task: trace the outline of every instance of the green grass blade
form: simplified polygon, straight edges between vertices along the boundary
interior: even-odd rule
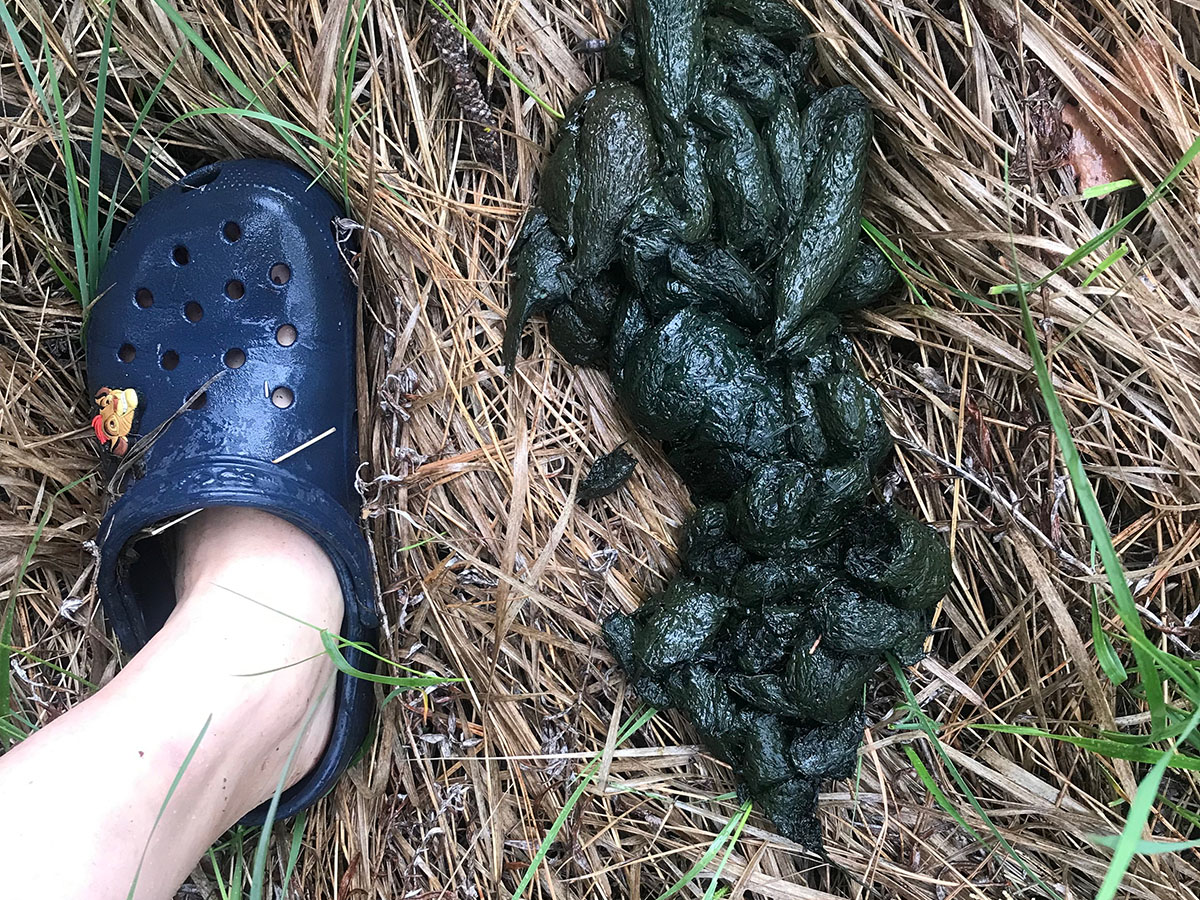
[[[270,125],[281,134],[287,134],[294,142],[293,134],[299,134],[330,151],[337,152],[337,146],[304,127],[280,118],[265,111],[225,106],[216,106],[190,110],[173,118],[159,132],[160,137],[175,125],[196,117],[210,115],[228,115],[260,121]],[[307,155],[302,149],[300,144],[296,141],[294,149]]]
[[[1128,244],[1123,244],[1105,258],[1081,283],[1080,287],[1085,288],[1091,285],[1095,279],[1111,266],[1128,254],[1129,248]]]
[[[102,245],[99,218],[100,180],[104,111],[106,97],[114,15],[116,3],[110,1],[100,50],[89,162],[85,233],[87,272],[80,272],[80,279],[87,281],[89,297],[95,297],[98,288],[99,273],[106,247]]]
[[[356,649],[368,656],[393,668],[407,672],[417,677],[428,677],[424,672],[393,661],[377,653],[366,643],[347,640],[337,635],[338,647]],[[450,678],[451,682],[465,682],[466,678]]]
[[[1159,786],[1174,753],[1170,748],[1162,754],[1161,758],[1140,783],[1131,804],[1125,826],[1117,839],[1113,857],[1095,900],[1114,900],[1132,860],[1142,842],[1141,836],[1158,793]],[[1200,710],[1191,717],[1187,731],[1189,735],[1200,720]]]
[[[434,9],[448,20],[478,51],[483,56],[519,88],[555,118],[562,119],[563,115],[544,100],[533,90],[507,68],[490,49],[485,46],[474,34],[453,8],[444,0],[429,0]]]
[[[262,108],[261,102],[252,89],[233,71],[207,42],[186,21],[168,0],[153,0],[157,5],[195,48],[201,53],[228,84],[245,100]]]
[[[1029,865],[999,830],[985,811],[958,768],[942,748],[936,723],[920,709],[907,677],[897,659],[889,652],[888,662],[906,698],[906,707],[919,729],[926,734],[931,746],[959,789],[988,829],[992,837],[1008,855],[1049,897],[1060,897]]]
[[[212,717],[210,713],[176,773],[152,826],[144,847],[127,896],[127,900],[133,900],[149,846],[165,812],[183,776],[190,764],[212,722]]]
[[[51,518],[56,500],[65,493],[92,477],[88,474],[55,491],[48,499],[44,510],[36,525],[30,542],[18,565],[9,593],[0,630],[0,716],[8,716],[13,710],[11,704],[11,657],[14,649],[11,643],[16,603],[27,572],[40,543],[42,535]],[[12,745],[8,735],[0,731],[0,752]]]
[[[1186,712],[1171,703],[1167,705],[1169,716],[1179,720],[1170,722],[1163,729],[1150,731],[1145,733],[1130,733],[1097,729],[1096,734],[1101,738],[1132,746],[1148,746],[1160,742],[1180,739],[1186,729],[1186,719],[1191,711]]]
[[[59,84],[56,65],[47,42],[43,40],[42,48],[47,70],[54,107],[54,118],[57,124],[60,138],[60,148],[66,171],[67,186],[69,197],[69,214],[76,267],[76,275],[82,302],[85,308],[90,304],[91,296],[87,281],[86,255],[83,218],[85,214],[83,202],[80,192],[75,161],[75,152],[70,136],[69,127]]]
[[[1120,659],[1116,653],[1111,640],[1103,629],[1097,600],[1094,590],[1091,600],[1091,624],[1093,643],[1098,662],[1106,676],[1113,685],[1120,685],[1128,679],[1128,673]]]
[[[1186,821],[1194,828],[1200,829],[1200,815],[1183,807],[1164,796],[1160,798],[1162,803],[1168,807],[1172,812]]]
[[[1163,651],[1147,638],[1105,518],[1101,511],[1057,395],[1032,317],[1014,244],[1011,249],[1023,329],[1042,396],[1084,519],[1090,531],[1094,549],[1098,550],[1112,591],[1112,601],[1127,631],[1154,730],[1159,731],[1165,727],[1167,714],[1162,672],[1178,682],[1190,698],[1200,695],[1200,681],[1194,671],[1172,654]],[[1200,137],[1193,145],[1158,188],[1147,197],[1139,210],[1163,194],[1182,169],[1200,152]],[[1069,255],[1060,269],[1086,255],[1082,249]],[[1109,238],[1120,229],[1115,226],[1105,231]],[[1121,220],[1127,224],[1138,210]],[[1049,275],[1036,284],[1044,284]]]
[[[735,828],[730,838],[728,845],[704,895],[703,900],[716,900],[717,895],[718,882],[744,829],[752,810],[752,804],[747,801],[743,806]]]
[[[407,689],[435,686],[442,684],[464,682],[463,678],[429,676],[390,660],[375,652],[366,643],[350,641],[273,606],[225,585],[217,584],[215,586],[236,596],[319,633],[325,655],[329,655],[335,665],[345,674]],[[353,648],[391,667],[413,673],[413,678],[396,678],[368,673],[351,666],[342,652],[343,647]],[[279,667],[284,669],[309,661],[305,659]]]
[[[582,774],[578,784],[552,823],[510,900],[519,900],[530,883],[544,860],[549,848],[554,842],[565,823],[567,818],[596,774],[596,767],[591,766]]]
[[[1139,855],[1158,855],[1170,853],[1176,853],[1200,847],[1200,840],[1190,840],[1174,842],[1166,842],[1141,839],[1134,844],[1134,854]],[[1120,842],[1120,836],[1098,835],[1089,835],[1089,839],[1092,843],[1112,849],[1116,849]]]
[[[987,845],[982,837],[963,817],[957,810],[928,770],[914,749],[910,746],[906,745],[904,749],[916,773],[940,807],[951,816],[958,825],[982,845]]]
[[[42,52],[47,61],[49,79],[54,89],[53,104],[42,84],[32,58],[22,38],[5,0],[0,0],[0,18],[46,117],[47,123],[57,123],[62,143],[61,149],[68,175],[68,189],[71,194],[70,212],[78,278],[74,281],[67,272],[66,267],[55,260],[51,249],[46,247],[46,259],[69,293],[86,309],[89,301],[83,264],[78,185],[75,179],[73,150],[70,142],[57,81],[57,70],[49,54],[49,49],[43,36]]]
[[[230,900],[241,900],[244,890],[245,852],[243,834],[244,828],[234,828],[231,851],[234,857],[234,861],[230,879]]]
[[[213,871],[214,877],[221,900],[229,900],[229,894],[225,886],[224,880],[220,872],[220,868],[213,848],[211,846],[207,852]]]
[[[1148,208],[1166,194],[1172,184],[1182,172],[1200,153],[1200,138],[1198,136],[1160,183],[1143,200],[1135,209],[1067,255],[1061,262],[1045,275],[1031,283],[1020,282],[992,287],[991,293],[1031,293],[1042,287],[1053,277],[1068,269],[1118,235]],[[1127,180],[1110,183],[1125,188]],[[1100,191],[1110,185],[1102,185],[1090,190]],[[1090,195],[1085,191],[1085,198]]]
[[[252,866],[250,900],[263,900],[263,888],[266,876],[266,864],[272,829],[280,800],[300,746],[324,698],[334,683],[332,676],[311,704],[290,749],[269,806],[260,833]]]
[[[19,58],[26,72],[27,76],[48,120],[54,120],[54,111],[42,85],[30,54],[20,35],[20,31],[10,13],[6,0],[0,0],[0,18]]]
[[[267,112],[266,107],[255,93],[232,69],[192,26],[186,22],[169,0],[153,0],[157,5],[195,48],[203,55],[226,82],[234,90],[248,103],[263,113]],[[318,167],[315,161],[289,131],[277,129],[281,137],[305,164],[310,171],[316,171]],[[280,121],[275,117],[269,117],[276,121]],[[297,126],[293,126],[297,130],[303,130]]]
[[[45,246],[45,259],[64,287],[73,298],[82,305],[83,301],[79,286],[66,270],[55,260],[50,248]]]
[[[1122,231],[1150,206],[1166,194],[1172,184],[1182,172],[1200,153],[1200,137],[1197,137],[1160,184],[1153,189],[1136,208],[1114,224],[1086,242],[1066,257],[1058,266],[1034,283],[1034,288],[1042,287],[1051,277],[1070,267],[1096,250]]]
[[[928,300],[917,285],[908,274],[901,262],[956,298],[992,311],[998,309],[996,305],[945,283],[935,278],[922,266],[914,260],[872,223],[866,219],[861,218],[861,227],[891,263],[905,283],[923,305],[928,305]]]
[[[228,832],[229,838],[227,842],[221,842],[209,848],[208,855],[221,900],[241,900],[243,889],[244,856],[243,827],[236,826]],[[231,858],[230,876],[228,886],[221,874],[220,866],[216,854],[218,850],[226,850]]]
[[[402,677],[381,675],[356,668],[349,663],[338,644],[340,638],[325,630],[321,630],[321,640],[325,651],[333,661],[338,670],[344,674],[367,681],[396,687],[401,690],[420,689],[454,683],[461,683],[463,679],[436,676]]]
[[[178,62],[182,50],[180,48],[173,56],[143,104],[132,126],[124,148],[122,163],[128,156],[145,120]],[[111,198],[100,240],[101,252],[106,256],[112,241],[111,237],[115,221],[115,215],[120,201],[115,195]],[[143,162],[143,175],[147,175],[150,161],[148,154]]]
[[[303,837],[309,817],[309,810],[305,809],[295,817],[292,825],[288,857],[280,893],[281,897],[287,897],[288,890],[303,844]]]
[[[1117,191],[1122,190],[1135,185],[1137,183],[1131,179],[1121,179],[1115,181],[1089,187],[1082,192],[1083,199],[1092,199],[1101,198]]]
[[[61,667],[30,652],[10,645],[0,637],[0,651],[6,650],[74,681],[84,688],[94,691],[99,690],[99,686],[79,675]]]
[[[18,743],[25,739],[34,727],[23,717],[12,713],[8,715],[0,717],[0,738],[7,740],[10,745]],[[25,726],[23,730],[15,725],[10,720],[20,721]]]
[[[989,295],[996,296],[1006,294],[1015,294],[1023,288],[1026,291],[1032,290],[1033,285],[1027,283],[1022,285],[1014,283],[1005,283],[992,286],[989,289]]]
[[[324,650],[303,658],[298,660],[264,670],[258,670],[246,673],[237,673],[235,677],[244,678],[250,678],[273,674],[303,665],[315,659],[321,658],[327,655]]]
[[[10,595],[6,605],[3,624],[0,628],[0,716],[9,717],[14,711],[12,707],[11,668],[12,648],[10,642],[15,616],[15,596]],[[23,737],[18,730],[0,729],[0,751],[5,751],[14,743]],[[15,734],[21,736],[11,738]]]
[[[598,773],[602,754],[601,750],[592,759],[581,774],[580,781],[555,818],[530,862],[510,900],[519,900],[532,881],[571,812],[588,786]],[[653,708],[648,708],[623,725],[618,734],[615,744],[620,745],[644,725],[657,711]]]
[[[635,710],[635,715],[628,723],[619,730],[615,743],[619,745],[627,740],[640,729],[658,712],[652,706],[640,711]]]
[[[1030,726],[1021,726],[998,723],[977,723],[966,726],[975,730],[1043,738],[1073,745],[1105,757],[1149,764],[1157,763],[1161,757],[1161,751],[1148,747],[1107,739],[1058,734]],[[1172,756],[1171,768],[1200,772],[1200,758],[1176,752]]]
[[[344,208],[348,214],[351,208],[349,173],[349,146],[353,128],[351,120],[351,97],[358,60],[362,32],[368,0],[358,0],[357,4],[348,4],[340,35],[337,59],[340,63],[338,77],[335,84],[334,105],[335,119],[338,129],[338,153],[339,179],[342,189]]]
[[[712,861],[730,839],[735,829],[740,823],[744,828],[745,818],[749,816],[750,806],[747,802],[743,807],[740,813],[730,819],[714,837],[704,852],[688,870],[656,900],[666,900],[678,893],[693,882]]]
[[[1165,697],[1154,651],[1145,635],[1143,627],[1109,529],[1087,475],[1053,384],[1025,293],[1021,291],[1018,295],[1027,348],[1033,360],[1034,369],[1045,406],[1081,510],[1103,564],[1112,593],[1114,604],[1131,639],[1135,660],[1155,728],[1165,724]]]

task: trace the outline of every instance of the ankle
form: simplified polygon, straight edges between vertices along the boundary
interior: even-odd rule
[[[177,526],[176,608],[162,629],[126,668],[144,668],[138,690],[158,695],[139,699],[148,708],[174,707],[179,717],[174,740],[193,740],[205,718],[211,716],[204,757],[217,768],[203,779],[213,790],[206,801],[217,817],[232,809],[235,818],[272,796],[289,756],[296,750],[285,784],[296,783],[321,757],[332,726],[335,670],[321,643],[321,631],[340,632],[344,604],[337,576],[327,556],[308,535],[280,519],[253,509],[207,509]]]
[[[260,510],[244,508],[208,508],[181,523],[176,560],[176,592],[180,609],[201,597],[206,605],[215,604],[235,620],[262,620],[271,615],[279,620],[265,626],[270,630],[288,620],[298,620],[316,629],[339,630],[344,609],[339,579],[327,555],[309,535],[285,521]]]

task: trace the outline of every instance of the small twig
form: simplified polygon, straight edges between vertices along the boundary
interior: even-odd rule
[[[224,368],[206,380],[200,387],[187,397],[183,404],[165,420],[150,432],[131,444],[130,448],[116,468],[106,487],[110,499],[115,499],[121,490],[121,484],[126,473],[147,453],[154,443],[199,397],[203,395],[212,384],[230,370]]]
[[[195,515],[203,511],[203,508],[198,508],[184,514],[170,521],[146,530],[148,536],[156,536]]]
[[[331,427],[324,432],[308,440],[291,450],[286,452],[272,461],[273,463],[278,464],[304,450],[336,432],[336,427]]]
[[[988,484],[966,469],[909,440],[897,437],[897,441],[916,453],[936,462],[958,476],[987,493],[992,500],[1003,508],[1011,517],[1022,525],[1049,549],[1055,553],[1061,561],[1068,563],[1088,576],[1092,576],[1096,574],[1094,569],[1054,543],[1041,529],[1019,510],[1016,504],[1006,498],[994,487]]]
[[[1196,651],[1180,639],[1178,630],[1166,624],[1164,620],[1143,604],[1137,604],[1136,607],[1141,614],[1147,618],[1152,626],[1161,633],[1173,644],[1177,646],[1190,658],[1196,658]]]

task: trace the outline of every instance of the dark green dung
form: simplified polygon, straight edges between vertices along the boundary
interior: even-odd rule
[[[602,623],[604,641],[644,702],[686,713],[702,742],[741,777],[740,791],[790,839],[822,849],[815,802],[821,780],[852,775],[863,730],[865,685],[890,654],[907,664],[922,657],[934,608],[948,589],[951,567],[944,541],[930,527],[876,494],[874,479],[893,448],[879,396],[862,375],[842,328],[842,316],[881,300],[899,284],[893,265],[859,227],[872,120],[863,94],[848,85],[821,91],[807,70],[814,55],[803,18],[788,0],[634,0],[632,21],[611,43],[605,56],[608,77],[572,102],[542,174],[540,204],[529,213],[510,259],[511,301],[503,349],[505,366],[516,364],[522,326],[535,313],[548,316],[550,339],[568,361],[608,370],[620,402],[644,437],[656,439],[697,503],[682,535],[680,574],[632,613],[615,612]],[[604,497],[625,482],[636,463],[620,448],[597,461],[577,490],[581,501]]]
[[[653,117],[661,135],[684,133],[701,74],[704,48],[704,29],[703,4],[694,0],[633,0],[632,9],[645,87]]]
[[[796,225],[784,243],[777,267],[775,285],[776,306],[775,341],[781,351],[795,355],[797,335],[802,334],[805,321],[819,309],[852,258],[860,229],[862,196],[865,182],[865,161],[871,135],[871,116],[864,97],[855,88],[844,86],[832,89],[813,100],[805,112],[800,136],[811,159],[798,173],[805,178],[804,204]]]
[[[620,446],[595,461],[586,476],[577,489],[576,498],[578,502],[585,502],[607,496],[615,492],[629,480],[637,464],[637,460]]]
[[[578,185],[572,194],[569,242],[577,246],[573,272],[580,281],[595,278],[616,256],[618,234],[624,220],[637,201],[657,166],[658,151],[642,91],[626,82],[613,80],[601,83],[587,105],[579,135],[574,140],[574,164],[578,170]]]

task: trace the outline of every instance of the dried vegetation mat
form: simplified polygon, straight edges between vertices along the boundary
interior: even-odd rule
[[[1197,749],[1187,727],[1196,705],[1200,444],[1200,166],[1187,164],[1200,126],[1200,11],[1193,2],[808,2],[824,78],[857,84],[878,111],[867,220],[889,243],[910,284],[894,305],[861,315],[853,334],[864,370],[881,393],[899,449],[883,488],[948,535],[956,573],[926,662],[904,673],[882,672],[867,694],[870,725],[857,778],[827,786],[821,814],[831,866],[777,836],[733,797],[731,778],[675,714],[642,715],[598,638],[598,620],[616,608],[630,610],[670,572],[687,498],[656,449],[634,435],[602,375],[565,365],[536,327],[511,378],[499,369],[505,257],[561,108],[599,73],[588,42],[612,33],[624,12],[615,4],[478,0],[455,8],[489,53],[468,52],[433,4],[367,0],[227,2],[6,0],[0,60],[0,389],[0,746],[7,746],[83,699],[121,664],[93,588],[98,448],[89,437],[80,331],[105,244],[87,209],[97,195],[101,227],[115,192],[117,228],[152,188],[202,163],[245,154],[294,159],[343,197],[360,230],[362,487],[382,585],[385,654],[420,669],[468,680],[391,700],[362,761],[301,825],[277,825],[261,895],[315,898],[658,898],[669,892],[712,898],[1109,896],[1126,865],[1122,897],[1193,897],[1200,891],[1195,851],[1175,844],[1198,836]],[[248,873],[253,836],[234,833],[201,862],[180,896],[227,897]],[[588,462],[624,441],[641,462],[627,490],[581,507],[569,501]],[[89,163],[96,133],[104,153],[98,172]]]

